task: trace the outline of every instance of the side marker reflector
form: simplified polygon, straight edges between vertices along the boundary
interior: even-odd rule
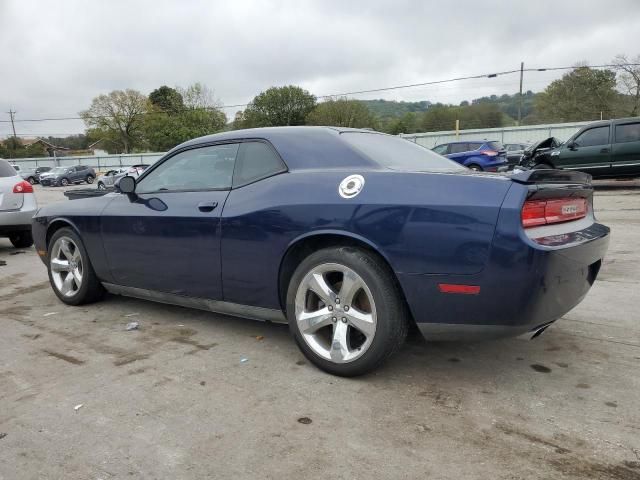
[[[439,284],[438,286],[441,293],[465,294],[470,295],[476,295],[480,293],[480,286],[472,285],[450,284]]]

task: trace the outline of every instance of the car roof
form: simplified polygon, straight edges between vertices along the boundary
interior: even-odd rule
[[[338,169],[350,167],[374,168],[379,166],[340,139],[340,134],[355,132],[379,135],[388,135],[370,130],[336,127],[312,126],[287,126],[285,127],[269,127],[228,131],[193,139],[175,147],[170,153],[183,148],[218,142],[252,139],[268,141],[274,146],[290,169]]]
[[[459,140],[457,141],[447,142],[439,145],[459,144],[466,143],[483,143],[494,142],[498,142],[498,140]]]

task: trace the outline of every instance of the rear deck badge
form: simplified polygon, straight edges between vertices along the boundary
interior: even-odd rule
[[[350,175],[341,181],[338,190],[340,196],[347,199],[352,198],[359,194],[362,189],[363,189],[365,182],[364,178],[360,175]]]

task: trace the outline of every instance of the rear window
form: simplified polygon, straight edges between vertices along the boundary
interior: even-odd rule
[[[0,160],[0,177],[12,177],[17,175],[16,171],[9,163],[4,160]]]
[[[394,170],[407,171],[451,172],[467,170],[463,166],[413,142],[397,137],[374,133],[352,132],[343,132],[340,137],[354,148],[373,161],[384,167]]]
[[[640,141],[640,123],[633,123],[629,124],[624,124],[616,125],[615,130],[615,134],[616,142],[620,143],[633,142]]]
[[[498,151],[504,150],[504,146],[499,142],[495,141],[489,141],[491,142],[487,142],[488,147],[493,150]]]

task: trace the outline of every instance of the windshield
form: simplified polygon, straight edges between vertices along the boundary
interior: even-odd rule
[[[342,132],[340,137],[357,150],[381,166],[394,170],[407,171],[440,172],[455,172],[467,170],[466,168],[426,148],[402,138],[383,134],[358,132]]]

